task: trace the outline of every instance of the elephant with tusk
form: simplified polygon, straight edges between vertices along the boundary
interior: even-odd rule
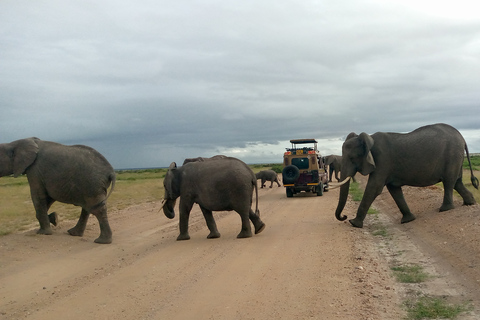
[[[364,175],[369,175],[364,194],[354,219],[349,220],[353,226],[361,228],[369,208],[375,199],[382,191],[385,185],[402,213],[401,224],[412,221],[416,218],[411,212],[405,200],[401,187],[405,185],[420,187],[430,186],[441,181],[444,186],[444,199],[439,211],[445,211],[453,208],[453,190],[457,191],[463,199],[464,205],[472,205],[476,203],[472,194],[464,185],[462,181],[464,155],[465,151],[470,166],[471,180],[473,186],[478,189],[479,183],[473,172],[466,142],[460,133],[454,128],[445,124],[435,124],[418,128],[412,132],[406,134],[378,132],[373,135],[349,133],[342,147],[342,163],[341,178],[343,182],[335,215],[338,220],[343,221],[348,217],[341,214],[345,206],[349,191],[350,179],[357,171]]]

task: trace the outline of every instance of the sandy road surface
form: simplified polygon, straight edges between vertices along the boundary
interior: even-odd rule
[[[75,222],[64,220],[51,236],[39,236],[33,230],[0,238],[0,319],[49,319],[53,318],[84,319],[387,319],[398,319],[403,312],[398,308],[399,301],[386,264],[377,254],[372,245],[362,246],[373,239],[367,233],[335,220],[333,214],[339,191],[331,191],[320,197],[304,193],[287,200],[283,186],[259,190],[260,210],[267,227],[262,233],[248,239],[235,239],[240,227],[239,215],[233,212],[220,212],[216,214],[217,225],[222,235],[220,239],[206,239],[208,231],[197,205],[191,213],[190,241],[175,241],[178,231],[178,217],[171,221],[158,211],[159,203],[148,203],[109,214],[115,241],[109,245],[99,245],[92,242],[100,234],[95,219],[91,218],[83,238],[69,236],[66,232]]]

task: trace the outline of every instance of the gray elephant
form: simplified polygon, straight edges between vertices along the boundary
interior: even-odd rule
[[[89,147],[81,145],[67,146],[53,142],[41,140],[37,138],[29,138],[8,143],[0,144],[0,176],[7,176],[13,174],[15,178],[22,174],[26,174],[30,186],[31,196],[40,226],[37,233],[48,235],[52,234],[50,223],[56,225],[56,214],[47,215],[50,205],[57,201],[82,207],[81,214],[76,226],[67,231],[74,236],[82,236],[90,213],[96,216],[99,222],[101,234],[94,242],[106,244],[112,242],[112,234],[107,217],[106,200],[114,189],[115,179],[115,173],[113,168],[103,156],[95,150]],[[107,195],[107,190],[111,183],[112,187]]]
[[[183,165],[190,162],[202,162],[212,160],[216,160],[226,158],[226,156],[222,155],[216,155],[209,158],[200,157],[192,158],[186,158],[183,163]]]
[[[188,229],[189,216],[194,203],[199,204],[210,232],[207,238],[220,238],[212,211],[235,211],[240,215],[242,223],[241,231],[237,237],[244,238],[252,236],[250,219],[255,228],[255,234],[260,233],[266,227],[260,218],[258,207],[258,196],[257,181],[253,172],[245,163],[236,158],[226,157],[219,159],[208,161],[186,163],[183,167],[177,167],[175,161],[171,164],[164,179],[165,197],[164,195],[163,209],[165,216],[171,219],[175,218],[174,206],[178,197],[180,197],[179,209],[180,213],[179,222],[180,233],[176,240],[190,240]],[[256,196],[256,211],[252,212],[252,195],[255,188]]]
[[[341,168],[342,156],[336,155],[330,155],[325,157],[325,164],[329,166],[329,182],[333,182],[332,181],[333,172],[335,172],[335,178],[339,181],[341,180],[340,179],[338,175],[341,170]]]
[[[255,174],[255,175],[257,179],[261,179],[261,188],[263,188],[265,187],[265,183],[266,181],[270,181],[271,183],[270,188],[272,188],[273,184],[273,182],[276,182],[279,188],[281,186],[278,180],[278,176],[276,172],[272,170],[264,170]]]
[[[439,211],[445,211],[453,208],[453,193],[454,189],[462,196],[464,205],[475,205],[475,200],[471,192],[467,190],[462,181],[463,163],[465,150],[470,167],[471,181],[474,187],[478,189],[478,180],[473,174],[467,145],[461,134],[454,128],[445,124],[435,124],[419,128],[412,132],[406,134],[378,132],[372,135],[350,133],[343,144],[342,151],[343,158],[341,175],[342,183],[339,200],[335,215],[338,220],[342,221],[348,218],[341,214],[346,203],[350,184],[349,179],[357,172],[369,176],[365,191],[355,218],[349,221],[353,226],[361,228],[369,207],[386,186],[403,215],[400,223],[407,223],[415,219],[406,202],[401,187],[405,185],[423,187],[435,184],[442,181],[444,188],[444,199]]]

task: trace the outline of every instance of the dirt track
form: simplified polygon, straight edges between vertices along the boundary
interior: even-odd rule
[[[248,239],[235,239],[240,227],[239,215],[233,212],[220,212],[216,214],[217,225],[222,235],[220,239],[206,239],[208,231],[198,206],[192,211],[190,225],[191,240],[178,242],[178,217],[170,221],[158,210],[159,203],[153,202],[119,211],[111,211],[108,216],[115,236],[111,245],[99,245],[92,242],[100,234],[96,219],[91,218],[83,238],[69,236],[65,231],[75,223],[64,220],[51,237],[36,235],[34,230],[0,238],[0,319],[6,319],[192,319],[400,319],[406,314],[400,305],[403,298],[414,290],[424,290],[431,287],[434,293],[451,296],[455,299],[480,301],[480,272],[479,247],[480,223],[479,206],[461,207],[461,202],[454,211],[438,213],[440,191],[433,189],[424,189],[420,192],[407,192],[407,201],[419,219],[409,224],[399,225],[400,215],[388,195],[382,195],[374,204],[382,211],[377,218],[368,216],[365,229],[353,229],[349,224],[336,221],[333,214],[338,198],[338,190],[333,190],[320,197],[305,193],[286,199],[284,187],[259,190],[261,216],[267,227],[263,232]],[[397,285],[391,276],[390,265],[402,259],[416,259],[430,271],[440,275],[423,287],[417,288]],[[391,232],[389,237],[375,237],[370,234],[380,222]],[[474,304],[475,309],[460,319],[477,319],[479,304]],[[352,217],[358,205],[348,202],[345,213]]]

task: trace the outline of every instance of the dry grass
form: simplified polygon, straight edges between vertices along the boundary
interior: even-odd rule
[[[24,230],[30,228],[38,223],[35,216],[35,212],[30,194],[30,188],[26,177],[22,176],[18,178],[8,177],[2,177],[0,180],[0,236],[5,235],[20,230]],[[166,171],[153,170],[147,170],[118,172],[115,189],[108,201],[108,205],[109,211],[119,210],[137,204],[162,199],[164,194],[163,185],[163,178]],[[59,215],[60,221],[64,220],[77,219],[80,214],[81,208],[72,205],[55,202],[49,211],[50,212],[56,211]]]
[[[108,201],[108,208],[109,212],[124,209],[131,206],[147,202],[155,201],[163,199],[164,194],[163,181],[167,169],[147,169],[145,170],[136,170],[118,171],[116,176],[117,178],[114,191]],[[26,176],[22,176],[18,178],[8,177],[0,177],[0,236],[5,235],[20,230],[28,229],[38,225],[35,215],[35,211],[31,200],[30,189]],[[65,220],[78,219],[81,209],[72,205],[55,202],[50,209],[49,212],[57,211],[60,221]],[[271,167],[271,165],[256,165],[250,167],[256,171],[264,170]]]

